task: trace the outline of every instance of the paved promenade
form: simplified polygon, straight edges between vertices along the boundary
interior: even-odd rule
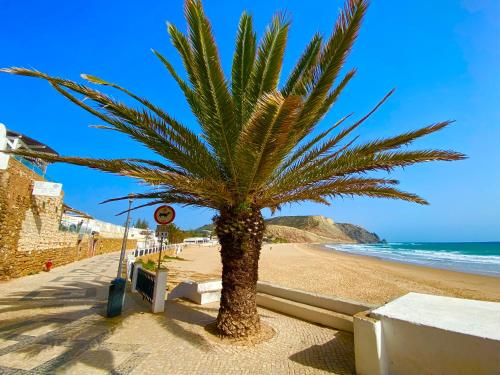
[[[0,374],[202,374],[354,374],[352,335],[311,324],[266,310],[261,310],[262,319],[277,331],[277,335],[269,341],[252,347],[230,346],[211,339],[204,330],[204,326],[213,321],[217,311],[217,304],[198,306],[182,301],[167,301],[165,314],[149,314],[147,305],[140,297],[127,294],[125,310],[121,317],[106,319],[104,315],[108,286],[116,271],[119,254],[115,253],[92,258],[54,269],[48,272],[0,283]]]

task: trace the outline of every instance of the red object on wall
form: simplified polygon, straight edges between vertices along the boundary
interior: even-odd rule
[[[45,268],[47,272],[50,271],[53,266],[53,262],[49,259],[45,264]]]

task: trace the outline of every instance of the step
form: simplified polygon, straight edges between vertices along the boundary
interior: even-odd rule
[[[312,292],[290,288],[263,281],[259,281],[257,285],[257,292],[274,296],[293,301],[307,305],[313,306],[346,315],[352,316],[360,312],[373,309],[378,306],[347,299],[343,297],[328,295],[324,295]]]
[[[319,324],[339,330],[350,332],[353,332],[353,317],[318,307],[312,306],[282,298],[262,293],[257,293],[257,305],[268,309],[301,319],[307,321]]]

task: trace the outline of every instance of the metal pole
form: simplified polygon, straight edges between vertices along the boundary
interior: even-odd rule
[[[158,261],[158,266],[157,268],[159,269],[161,265],[162,250],[163,244],[163,236],[160,236],[160,249]]]
[[[126,223],[122,245],[120,256],[120,260],[119,262],[117,274],[117,278],[121,278],[122,271],[125,254],[126,251],[128,234],[130,222],[130,211],[133,200],[132,196],[129,195],[129,205],[127,215]]]

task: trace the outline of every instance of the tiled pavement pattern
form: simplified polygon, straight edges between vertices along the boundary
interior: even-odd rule
[[[116,271],[118,256],[115,252],[54,269],[49,273],[35,275],[0,284],[0,374],[183,374],[354,374],[352,334],[336,331],[291,318],[266,310],[261,310],[262,319],[277,331],[277,335],[271,340],[252,347],[231,346],[211,340],[204,331],[204,326],[213,321],[217,311],[217,304],[198,306],[185,302],[166,302],[166,313],[154,315],[148,312],[148,307],[139,297],[128,294],[124,314],[111,320],[103,317],[109,282]]]

